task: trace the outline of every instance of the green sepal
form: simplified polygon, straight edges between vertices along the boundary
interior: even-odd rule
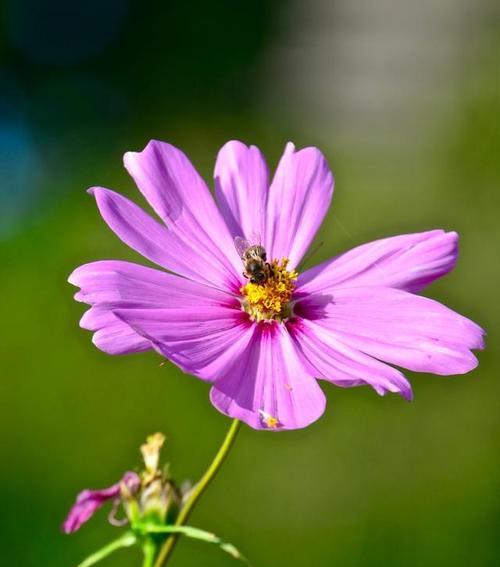
[[[189,526],[184,526],[166,525],[160,526],[155,524],[141,523],[137,523],[132,528],[142,535],[149,534],[162,534],[177,533],[185,536],[194,539],[217,545],[223,551],[229,554],[234,558],[239,560],[250,566],[250,562],[243,556],[235,546],[222,540],[213,533],[197,528]]]
[[[129,531],[119,537],[89,556],[76,567],[90,567],[108,556],[115,551],[122,548],[129,547],[137,543],[137,539],[134,533]]]

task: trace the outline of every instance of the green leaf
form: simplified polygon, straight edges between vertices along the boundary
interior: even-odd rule
[[[143,534],[177,533],[190,538],[218,545],[221,550],[229,554],[234,558],[243,562],[250,566],[249,562],[239,551],[235,546],[220,539],[219,537],[212,533],[201,529],[189,526],[183,526],[167,525],[161,526],[153,524],[147,524],[139,523],[134,525],[134,528]]]
[[[90,567],[105,558],[118,549],[133,546],[137,541],[136,536],[131,532],[126,532],[122,536],[103,547],[88,557],[77,566],[80,567]]]

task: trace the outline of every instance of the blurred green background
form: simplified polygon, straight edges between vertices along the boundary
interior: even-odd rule
[[[210,460],[229,423],[209,405],[207,386],[150,354],[112,358],[92,347],[90,334],[77,326],[85,307],[73,301],[67,277],[74,267],[91,260],[116,258],[142,261],[107,229],[85,189],[96,183],[138,197],[120,162],[124,151],[141,149],[151,137],[167,140],[185,150],[209,181],[218,148],[231,137],[261,146],[273,168],[287,140],[322,147],[336,175],[336,196],[319,238],[326,243],[313,260],[318,261],[362,242],[395,234],[441,227],[461,233],[461,255],[455,272],[431,287],[427,293],[480,323],[488,331],[488,346],[473,374],[451,378],[411,375],[416,398],[410,405],[396,395],[381,398],[368,388],[341,389],[324,384],[329,409],[321,420],[303,431],[268,434],[244,428],[230,459],[192,516],[191,524],[212,530],[240,547],[259,566],[500,566],[500,366],[499,353],[500,57],[499,5],[494,0],[426,2],[324,0],[187,2],[64,1],[4,0],[0,20],[0,127],[1,371],[0,411],[1,561],[2,565],[70,567],[117,534],[102,512],[73,536],[62,535],[59,528],[78,490],[109,485],[140,462],[138,447],[148,433],[160,430],[168,434],[167,454],[176,477],[196,479]],[[211,546],[182,540],[171,562],[177,567],[234,565],[233,561]],[[139,565],[139,554],[120,552],[102,565],[126,567]]]

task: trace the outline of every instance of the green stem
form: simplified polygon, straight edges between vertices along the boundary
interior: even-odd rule
[[[156,546],[153,540],[148,536],[143,545],[143,562],[142,567],[152,567],[154,563],[154,560],[156,552]]]
[[[198,500],[216,475],[226,458],[235,440],[241,424],[240,420],[234,419],[218,451],[210,465],[200,480],[193,488],[186,502],[181,509],[175,523],[175,526],[182,526],[187,520]],[[154,567],[163,567],[170,557],[174,549],[180,534],[174,534],[167,538],[158,554]]]

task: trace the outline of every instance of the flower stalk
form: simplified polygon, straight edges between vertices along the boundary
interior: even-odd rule
[[[241,421],[237,419],[233,419],[226,435],[219,449],[207,470],[196,485],[194,486],[181,509],[174,525],[181,526],[185,524],[199,499],[216,475],[227,457],[234,443],[241,425]],[[179,537],[180,533],[172,533],[163,544],[158,554],[154,567],[162,567],[166,565],[174,549]]]

